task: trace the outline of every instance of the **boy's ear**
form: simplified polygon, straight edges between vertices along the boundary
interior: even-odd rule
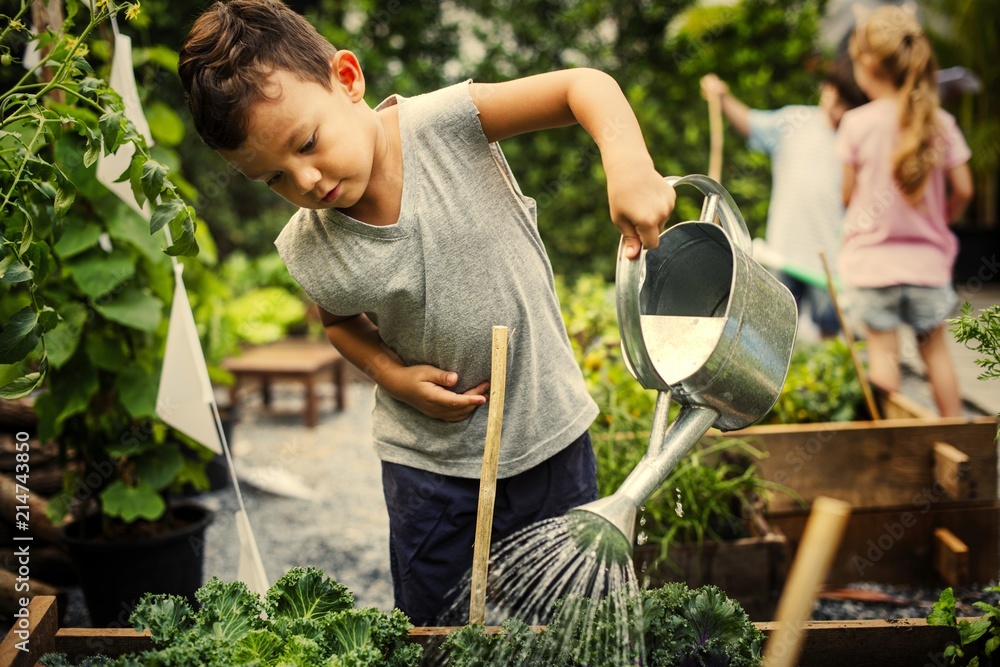
[[[356,55],[348,50],[339,50],[330,58],[331,76],[331,82],[334,87],[340,86],[347,94],[350,99],[356,102],[363,99],[365,91],[365,85],[364,76],[359,62]]]

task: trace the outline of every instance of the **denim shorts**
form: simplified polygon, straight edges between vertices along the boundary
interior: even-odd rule
[[[905,323],[913,328],[917,335],[927,334],[942,325],[945,320],[953,315],[958,301],[956,293],[950,284],[939,286],[896,285],[874,288],[853,288],[849,294],[851,312],[870,329],[876,331],[890,331]]]

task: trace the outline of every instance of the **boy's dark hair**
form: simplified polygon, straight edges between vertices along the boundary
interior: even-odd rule
[[[306,82],[316,82],[331,91],[330,60],[336,51],[332,45],[303,17],[278,0],[219,0],[195,21],[181,50],[178,69],[197,131],[205,143],[214,150],[235,150],[247,140],[250,106],[267,97],[264,91],[268,75],[275,70],[286,70]]]
[[[845,52],[840,55],[829,67],[826,72],[823,81],[835,88],[842,103],[847,109],[853,109],[870,101],[866,94],[858,86],[853,73],[853,65],[850,55]]]

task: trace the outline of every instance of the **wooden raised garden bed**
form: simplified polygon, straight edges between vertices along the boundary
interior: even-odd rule
[[[943,664],[943,650],[956,634],[953,628],[928,626],[923,619],[901,619],[895,620],[810,622],[803,627],[804,640],[798,664],[803,667],[877,666]],[[87,629],[59,628],[55,598],[48,596],[37,596],[28,607],[30,618],[24,639],[10,631],[0,646],[0,667],[34,667],[41,656],[52,651],[65,653],[71,658],[102,653],[111,657],[152,647],[150,635],[129,629]],[[426,664],[434,659],[434,649],[453,628],[415,628],[410,633],[411,639],[426,646]],[[755,624],[767,635],[772,632],[775,624],[767,622]],[[26,651],[19,650],[18,642],[25,642]]]
[[[808,504],[818,496],[831,496],[851,503],[852,515],[826,581],[830,586],[868,580],[887,584],[930,585],[943,581],[956,586],[993,583],[1000,571],[1000,505],[997,501],[997,423],[995,417],[943,418],[932,416],[900,395],[882,396],[883,413],[891,418],[878,421],[755,426],[726,435],[749,439],[770,454],[756,464],[762,478],[794,488]],[[788,538],[793,551],[800,541],[809,510],[783,494],[775,494],[768,506],[770,522]]]
[[[653,589],[667,582],[681,581],[694,588],[709,584],[718,586],[731,598],[738,601],[753,622],[772,619],[790,566],[790,548],[787,538],[761,514],[755,513],[748,522],[751,536],[746,538],[719,542],[707,540],[701,545],[685,543],[670,545],[668,562],[660,558],[661,550],[659,545],[649,544],[634,547],[633,561],[640,580]]]

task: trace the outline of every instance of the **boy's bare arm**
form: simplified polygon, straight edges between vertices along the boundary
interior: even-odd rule
[[[737,98],[731,95],[728,85],[715,74],[707,74],[700,81],[702,96],[707,99],[712,96],[719,96],[722,112],[738,132],[744,137],[748,136],[750,131],[749,122],[749,107]]]
[[[461,395],[447,389],[458,382],[457,373],[425,365],[406,366],[395,352],[383,343],[374,323],[362,314],[351,316],[336,316],[320,308],[320,316],[328,339],[346,359],[360,369],[391,395],[430,417],[455,422],[468,418],[477,407],[485,403],[489,384],[484,382]]]
[[[592,69],[578,68],[547,73],[497,84],[472,84],[471,92],[487,139],[492,142],[527,132],[579,123],[598,144],[607,178],[609,204],[612,220],[626,238],[627,256],[636,257],[643,245],[652,248],[658,245],[659,234],[674,207],[675,195],[672,189],[656,171],[634,114],[619,86],[609,75]]]

